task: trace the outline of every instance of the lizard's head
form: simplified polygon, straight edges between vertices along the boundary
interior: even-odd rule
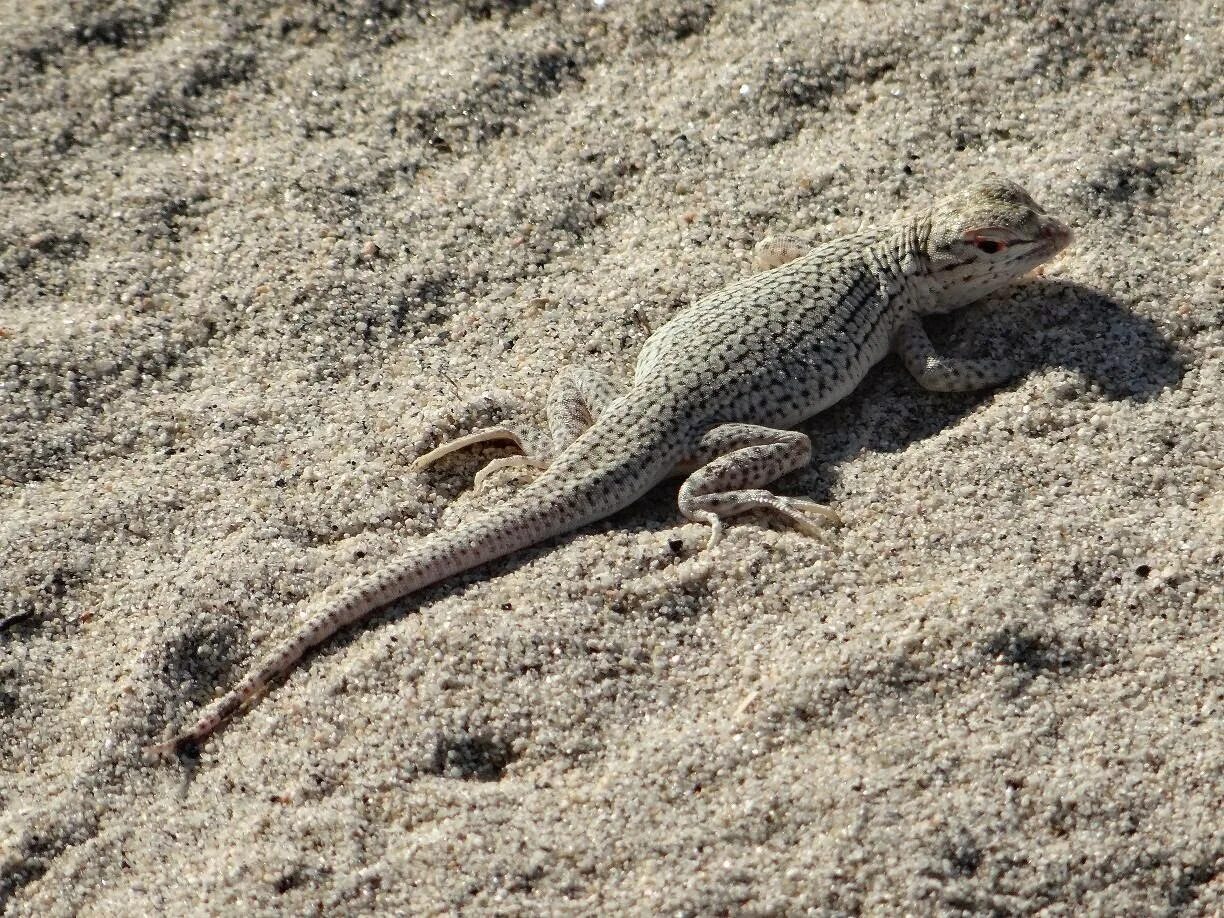
[[[1073,234],[1066,224],[1048,214],[1018,185],[1002,178],[990,178],[938,203],[930,212],[930,233],[926,247],[927,273],[932,299],[931,308],[943,312],[974,302],[1047,261],[1069,244]]]

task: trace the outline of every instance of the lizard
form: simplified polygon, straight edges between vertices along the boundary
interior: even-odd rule
[[[794,427],[849,395],[873,366],[892,351],[922,387],[937,391],[966,391],[997,385],[1015,375],[1008,359],[951,357],[939,354],[921,324],[923,315],[945,313],[979,300],[1048,261],[1071,242],[1071,228],[1044,210],[1016,183],[994,175],[896,221],[830,240],[806,252],[793,238],[758,245],[758,259],[767,269],[739,280],[683,309],[645,340],[628,387],[595,372],[573,369],[556,377],[545,406],[554,453],[550,461],[519,455],[496,460],[485,470],[518,465],[540,466],[540,474],[497,506],[454,528],[427,536],[397,561],[357,582],[303,623],[233,688],[206,708],[188,729],[144,751],[157,755],[196,746],[293,668],[306,652],[377,609],[458,574],[606,517],[633,503],[674,473],[686,474],[677,497],[683,517],[710,525],[709,547],[721,540],[724,519],[752,510],[771,511],[811,536],[840,521],[833,509],[810,500],[776,494],[765,486],[811,462],[811,441]],[[491,428],[444,444],[414,461],[414,469],[424,468],[451,452],[484,442],[507,440],[525,450],[522,439],[508,428]]]

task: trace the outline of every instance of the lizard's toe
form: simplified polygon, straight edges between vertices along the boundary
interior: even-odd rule
[[[487,443],[508,442],[521,451],[526,453],[526,448],[521,437],[515,432],[506,428],[492,428],[472,433],[443,444],[414,460],[410,468],[417,472],[427,468],[446,456],[470,447]]]
[[[765,506],[779,514],[804,535],[816,538],[824,537],[828,529],[843,526],[843,520],[831,507],[808,499],[780,496],[776,496]],[[819,521],[813,520],[814,515]]]

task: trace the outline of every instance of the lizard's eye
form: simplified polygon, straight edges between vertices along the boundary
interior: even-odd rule
[[[974,240],[973,244],[980,250],[988,255],[992,255],[1002,251],[1006,248],[1006,243],[995,240],[987,239]]]

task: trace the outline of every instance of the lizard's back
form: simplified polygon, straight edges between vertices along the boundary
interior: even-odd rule
[[[892,328],[888,312],[889,299],[881,283],[881,263],[872,259],[874,234],[865,233],[832,241],[785,265],[744,279],[699,300],[660,328],[645,344],[636,366],[634,384],[686,406],[693,427],[706,427],[731,420],[783,427],[790,426],[840,400],[861,381],[866,372],[887,353]]]

